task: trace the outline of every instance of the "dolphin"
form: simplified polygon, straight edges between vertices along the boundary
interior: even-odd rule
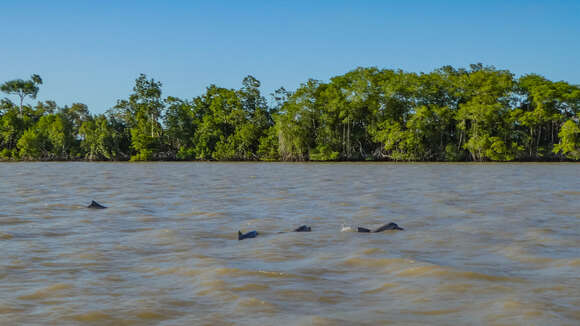
[[[241,233],[241,231],[238,231],[238,240],[242,240],[252,238],[254,238],[258,236],[258,232],[254,230],[249,232],[248,232],[244,234]]]
[[[306,225],[303,225],[293,230],[295,232],[311,232],[311,227]]]
[[[391,222],[391,223],[386,224],[374,230],[359,226],[354,227],[350,226],[342,226],[341,232],[350,232],[369,233],[375,233],[382,232],[388,230],[404,230],[403,228],[399,226],[395,223]]]
[[[341,232],[356,232],[367,233],[372,232],[371,230],[357,225],[358,226],[348,226],[343,224],[341,230]]]
[[[395,223],[391,222],[380,227],[373,231],[374,232],[380,232],[388,230],[404,230],[403,228],[399,226]]]
[[[96,209],[103,209],[108,208],[100,204],[93,200],[89,206],[87,206],[87,208]]]

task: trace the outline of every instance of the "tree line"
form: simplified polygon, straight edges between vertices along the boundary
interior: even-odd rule
[[[269,102],[260,91],[260,82],[250,75],[244,78],[240,89],[229,89],[210,84],[202,95],[189,99],[162,96],[162,84],[142,74],[136,79],[132,93],[103,114],[91,114],[86,105],[79,103],[61,107],[53,101],[39,102],[35,105],[25,104],[26,98],[35,99],[43,80],[36,74],[29,79],[8,81],[0,86],[0,91],[18,100],[16,104],[7,97],[0,101],[0,160],[109,160],[113,161],[186,160],[245,160],[322,161],[377,160],[418,161],[543,161],[580,160],[580,86],[563,81],[554,82],[536,74],[528,74],[517,78],[509,71],[474,63],[468,69],[445,66],[428,73],[416,73],[372,67],[356,69],[325,82],[310,79],[295,90],[276,89]]]

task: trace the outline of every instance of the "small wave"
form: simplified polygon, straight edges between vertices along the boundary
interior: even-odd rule
[[[284,289],[286,290],[279,290],[275,292],[276,297],[281,298],[286,301],[302,302],[306,301],[307,302],[315,302],[319,301],[319,296],[313,290],[309,290]]]
[[[171,300],[165,301],[166,304],[172,306],[182,308],[194,307],[198,304],[194,301],[186,300],[177,300],[173,299]]]
[[[240,296],[230,291],[230,288],[226,282],[222,280],[208,280],[200,282],[199,284],[202,289],[195,294],[201,296],[206,296],[219,299],[222,302],[232,302],[240,298]]]
[[[43,209],[49,209],[47,210],[54,209],[75,209],[84,208],[86,207],[82,205],[78,205],[62,204],[57,203],[55,204],[44,204]]]
[[[412,260],[401,258],[368,258],[354,257],[346,260],[341,264],[351,267],[359,267],[373,269],[395,273],[400,277],[408,277],[412,278],[427,277],[431,277],[451,279],[462,279],[512,282],[522,282],[523,280],[518,278],[505,276],[491,275],[477,272],[458,270],[453,268],[423,263],[417,263]]]
[[[399,286],[399,284],[393,283],[384,283],[379,287],[369,290],[364,291],[363,293],[368,294],[375,294],[390,290]]]
[[[25,269],[29,267],[27,263],[21,260],[15,259],[17,260],[12,260],[9,265],[5,265],[3,266],[4,268],[14,270]]]
[[[249,298],[242,298],[237,301],[236,306],[236,311],[243,313],[254,312],[267,313],[271,314],[276,313],[280,310],[278,306],[272,303],[262,300],[255,298],[251,297]]]
[[[78,322],[90,323],[101,322],[111,322],[116,320],[111,315],[101,311],[91,311],[85,313],[77,314],[69,316],[69,319],[71,319]]]
[[[199,292],[197,292],[201,295],[203,295],[207,292],[212,291],[218,291],[225,290],[228,288],[226,282],[222,280],[210,279],[208,280],[204,280],[200,282],[199,286],[206,289]]]
[[[518,278],[513,277],[492,275],[476,272],[455,270],[451,268],[432,265],[425,265],[423,266],[419,266],[406,269],[398,273],[399,276],[412,277],[427,277],[432,276],[440,278],[453,279],[455,280],[459,278],[474,280],[478,280],[502,282],[523,282],[523,280]]]
[[[441,285],[437,287],[437,291],[445,292],[449,292],[459,294],[473,293],[476,289],[474,289],[474,285],[469,283],[447,283]],[[485,287],[488,288],[490,287]]]
[[[322,303],[334,305],[339,303],[344,300],[344,297],[336,295],[331,295],[333,296],[320,296],[318,299],[318,301]]]
[[[292,260],[295,261],[307,258],[307,256],[303,254],[296,252],[284,252],[283,254],[275,252],[268,251],[266,252],[256,252],[261,259],[262,260],[266,262],[284,262]],[[295,244],[291,245],[295,246]],[[291,246],[287,246],[285,247],[289,247]]]
[[[146,227],[139,227],[137,228],[123,229],[119,230],[119,232],[128,233],[132,233],[143,232],[150,231],[154,230],[154,228]]]
[[[576,267],[580,267],[580,258],[575,258],[571,259],[561,259],[557,260],[557,264],[556,265],[560,267],[565,266]]]
[[[495,306],[498,308],[499,312],[487,317],[491,320],[496,321],[508,320],[510,316],[512,316],[515,314],[522,316],[527,319],[531,318],[536,319],[544,314],[545,307],[536,304],[532,304],[528,303],[521,299],[517,297],[510,297],[503,300],[499,300],[495,302]]]
[[[400,258],[368,258],[354,257],[347,259],[343,262],[344,265],[349,266],[369,268],[383,268],[387,266],[394,265],[407,265],[415,262],[412,260]]]
[[[570,291],[570,288],[566,286],[560,285],[555,285],[553,286],[547,286],[536,288],[532,290],[535,293],[539,293],[544,294],[554,292],[565,292]]]
[[[409,314],[413,314],[430,316],[443,315],[456,313],[460,312],[464,309],[462,308],[454,308],[450,309],[430,310],[424,310],[420,311],[416,310],[412,311],[402,311],[402,313]]]
[[[118,275],[108,275],[104,277],[101,279],[108,282],[124,282],[125,280],[124,278]]]
[[[238,240],[237,235],[236,233],[232,232],[231,233],[227,232],[219,232],[219,233],[207,231],[201,231],[195,233],[195,238],[202,239],[208,239],[213,240],[217,239],[228,240]]]
[[[523,248],[518,246],[511,246],[507,247],[503,247],[495,251],[507,258],[518,262],[527,263],[539,265],[544,265],[552,263],[556,261],[556,259],[549,257],[536,256],[531,254]]]
[[[4,218],[0,219],[0,225],[10,225],[21,224],[30,223],[31,221],[18,218]]]
[[[26,310],[22,308],[18,308],[8,305],[0,304],[0,314],[16,313],[25,311]]]
[[[49,298],[59,297],[63,297],[67,295],[65,291],[73,288],[73,286],[69,284],[62,283],[58,283],[51,286],[40,289],[30,294],[21,296],[20,295],[19,299],[26,300],[35,300]]]
[[[154,216],[144,216],[136,219],[137,221],[145,223],[154,223],[161,222],[162,220],[161,218]]]
[[[270,278],[291,278],[309,280],[316,280],[319,278],[305,275],[300,275],[292,274],[284,272],[273,271],[257,270],[247,270],[235,268],[218,268],[212,271],[212,275],[213,274],[221,276],[236,277],[241,277],[254,276]]]
[[[188,268],[184,267],[181,267],[177,266],[179,267],[175,267],[164,269],[153,269],[152,271],[156,273],[158,275],[170,275],[189,276],[196,276],[203,272],[199,269]]]
[[[87,260],[103,262],[110,261],[110,258],[106,255],[102,253],[98,252],[84,251],[74,253],[70,254],[62,254],[58,256],[63,257],[73,261],[76,260],[86,261]]]
[[[198,212],[198,215],[204,216],[210,218],[217,218],[224,217],[227,215],[223,212]]]
[[[235,292],[244,292],[248,291],[249,292],[266,291],[270,289],[270,286],[269,286],[265,284],[252,283],[248,283],[241,286],[236,287],[232,287],[231,290]]]
[[[387,325],[391,323],[386,321],[370,323],[364,322],[359,320],[355,323],[352,321],[342,319],[334,318],[319,316],[309,316],[311,317],[306,317],[299,320],[297,325],[304,326],[350,326],[354,324],[361,326],[380,325]]]
[[[48,231],[50,232],[46,232],[42,233],[42,236],[47,237],[59,237],[68,236],[74,233],[64,232],[58,232]]]
[[[369,255],[383,253],[385,252],[385,250],[380,248],[369,248],[362,251],[362,254]]]
[[[137,311],[136,310],[135,315],[138,319],[145,320],[160,320],[171,319],[175,317],[178,313],[175,311],[158,310],[152,309],[142,309],[144,310]]]

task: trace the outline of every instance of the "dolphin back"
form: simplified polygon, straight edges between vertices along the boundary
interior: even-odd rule
[[[93,200],[92,200],[91,204],[88,206],[87,207],[87,208],[96,209],[103,209],[108,208],[104,206]]]
[[[294,232],[311,232],[311,227],[310,227],[306,225],[303,225],[299,227],[295,229],[294,228]]]
[[[248,232],[244,234],[240,231],[238,231],[238,240],[242,240],[252,238],[254,238],[258,236],[258,232],[254,230],[249,232]]]
[[[404,230],[403,228],[399,226],[395,223],[391,222],[391,223],[386,224],[378,228],[374,231],[372,232],[380,232],[388,230]]]

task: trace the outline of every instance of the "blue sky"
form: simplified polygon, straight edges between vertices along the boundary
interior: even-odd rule
[[[508,69],[518,75],[534,72],[553,80],[564,80],[580,85],[580,1],[339,1],[145,1],[0,1],[0,81],[27,77],[36,72],[46,81],[39,93],[39,100],[54,99],[60,106],[76,102],[87,103],[92,112],[101,113],[130,94],[134,80],[141,72],[162,82],[164,94],[186,98],[200,95],[210,83],[237,89],[246,75],[251,74],[262,82],[262,90],[266,95],[281,86],[292,90],[309,78],[325,80],[360,66],[376,66],[380,68],[400,68],[407,71],[428,72],[443,65],[464,66],[478,62]]]

